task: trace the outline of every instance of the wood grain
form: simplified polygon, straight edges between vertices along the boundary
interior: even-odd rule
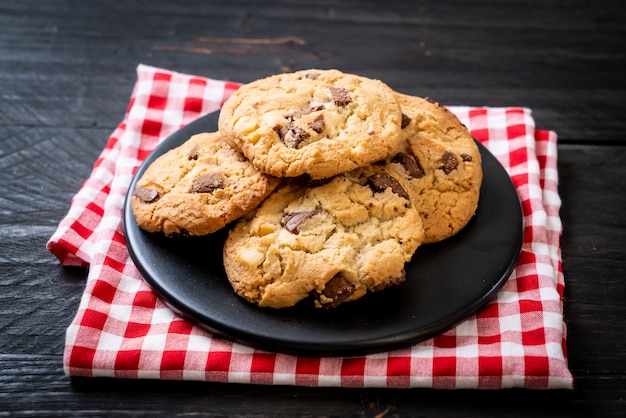
[[[618,0],[553,2],[535,0],[406,2],[398,0],[238,1],[160,0],[124,2],[60,0],[2,1],[0,8],[0,416],[89,416],[380,416],[622,417],[626,392],[625,280],[626,274],[626,223],[623,212],[626,207],[626,79],[622,74],[626,58],[626,11]],[[77,310],[88,270],[62,267],[45,246],[110,135],[124,115],[139,63],[222,79],[245,82],[274,73],[312,67],[336,68],[381,79],[400,92],[430,97],[448,105],[523,106],[532,109],[538,128],[554,130],[559,136],[558,163],[563,226],[562,251],[566,287],[564,305],[569,363],[576,380],[574,391],[539,391],[507,390],[497,392],[279,387],[188,382],[126,381],[102,379],[71,379],[63,374],[62,364],[65,330]]]

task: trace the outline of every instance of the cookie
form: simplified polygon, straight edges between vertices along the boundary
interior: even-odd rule
[[[240,150],[259,170],[278,177],[295,177],[306,174],[315,179],[325,178],[363,166],[383,158],[400,144],[401,110],[393,91],[381,81],[333,70],[318,70],[312,69],[276,75],[254,81],[239,88],[224,104],[219,117],[219,129],[236,149]]]
[[[402,130],[404,141],[398,149],[387,159],[402,168],[405,177],[411,186],[410,191],[421,216],[425,233],[424,243],[438,242],[454,235],[464,228],[474,215],[478,205],[483,174],[480,152],[473,138],[467,129],[451,111],[432,100],[396,93],[402,109],[404,122]]]
[[[331,308],[358,299],[367,294],[405,282],[405,263],[409,261],[423,239],[421,220],[409,197],[404,184],[380,167],[373,165],[334,177],[318,185],[306,185],[295,179],[288,181],[263,202],[251,219],[242,218],[229,233],[224,246],[224,264],[228,279],[236,293],[245,299],[262,307],[281,308],[292,306],[303,300],[312,300],[317,308]]]
[[[225,142],[219,132],[196,134],[180,146],[168,151],[152,162],[138,181],[131,197],[131,206],[139,227],[150,232],[162,232],[166,235],[200,236],[214,232],[254,209],[279,185],[279,179],[257,171],[244,156]]]

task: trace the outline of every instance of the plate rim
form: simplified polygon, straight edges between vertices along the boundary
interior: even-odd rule
[[[514,193],[518,203],[520,240],[516,240],[516,247],[510,250],[514,254],[508,261],[508,265],[504,266],[500,277],[494,281],[492,287],[480,297],[454,314],[453,321],[442,318],[428,326],[398,335],[393,333],[374,339],[353,340],[349,343],[332,344],[325,342],[317,345],[310,341],[302,342],[247,332],[239,327],[219,323],[206,315],[191,308],[164,288],[160,280],[154,278],[141,260],[141,256],[135,247],[132,238],[134,233],[151,235],[139,228],[135,221],[130,205],[130,196],[139,176],[147,167],[153,158],[174,147],[171,143],[194,134],[207,131],[206,126],[213,126],[216,131],[219,110],[204,115],[191,122],[162,140],[137,168],[131,180],[123,205],[123,231],[130,257],[144,279],[167,306],[178,314],[214,335],[255,348],[296,355],[334,356],[363,355],[401,348],[426,340],[449,330],[479,311],[492,300],[511,275],[516,265],[522,250],[525,225],[523,211],[517,190],[511,178],[499,161],[483,144],[475,140],[483,157],[488,155],[506,176],[508,185]],[[434,243],[427,246],[436,246],[442,243]],[[233,298],[241,298],[233,292]],[[226,228],[220,233],[226,233]]]

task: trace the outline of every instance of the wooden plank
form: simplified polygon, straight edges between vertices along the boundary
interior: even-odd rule
[[[136,2],[30,0],[0,3],[0,336],[0,414],[38,416],[135,415],[166,416],[185,414],[228,416],[296,415],[355,416],[574,416],[622,417],[626,391],[626,336],[621,331],[626,313],[623,302],[626,238],[622,213],[626,203],[626,117],[626,80],[623,76],[626,12],[620,1],[573,0],[567,3],[521,0],[513,2],[444,0],[435,2],[388,0],[383,3],[355,0],[206,2],[201,0]],[[219,79],[245,82],[274,73],[312,67],[334,67],[384,80],[397,91],[431,97],[447,105],[525,106],[532,109],[538,128],[555,130],[559,136],[559,168],[563,226],[562,249],[566,286],[564,306],[570,367],[575,377],[575,391],[456,391],[311,388],[169,382],[73,379],[63,375],[62,364],[65,330],[76,311],[84,286],[87,269],[61,267],[45,245],[111,134],[124,115],[139,62]]]
[[[301,416],[427,416],[455,416],[474,417],[495,416],[518,417],[586,417],[590,416],[621,417],[621,412],[611,401],[623,394],[624,380],[616,377],[608,377],[587,388],[583,378],[575,391],[531,391],[517,390],[489,391],[463,390],[454,392],[422,389],[407,390],[315,388],[143,380],[125,380],[78,378],[72,380],[63,374],[57,356],[4,356],[0,357],[0,410],[8,412],[24,412],[30,415],[74,417],[91,415],[106,416],[170,416],[174,414],[189,414],[205,416]]]
[[[0,113],[5,124],[31,126],[58,124],[114,127],[122,115],[132,88],[135,66],[141,62],[211,77],[245,82],[277,72],[310,67],[334,67],[381,79],[400,91],[430,97],[447,104],[531,107],[542,127],[556,131],[568,141],[601,140],[623,143],[625,122],[620,116],[626,102],[621,72],[624,62],[620,47],[626,42],[626,33],[619,25],[625,13],[608,2],[590,8],[586,2],[576,2],[566,9],[537,1],[480,9],[467,2],[440,3],[409,7],[401,2],[391,2],[382,14],[374,7],[354,7],[356,3],[302,2],[297,8],[281,1],[267,5],[251,1],[248,7],[220,3],[207,8],[193,2],[175,6],[158,4],[134,14],[126,5],[107,5],[97,2],[87,9],[70,3],[52,9],[43,2],[29,4],[28,14],[19,2],[4,7],[13,8],[0,15],[0,45],[4,46],[0,62],[0,88],[11,100],[2,102]],[[594,68],[593,74],[583,74],[586,68]],[[603,22],[601,31],[592,22]]]
[[[552,409],[542,410],[537,406],[529,406],[528,395],[498,395],[496,404],[493,396],[479,393],[471,395],[455,394],[456,406],[450,405],[448,396],[436,392],[281,388],[229,385],[185,385],[156,382],[130,382],[82,380],[70,387],[60,368],[65,329],[77,308],[86,273],[84,269],[62,268],[44,246],[55,224],[65,214],[68,195],[67,184],[52,182],[50,191],[44,194],[49,218],[19,218],[19,206],[0,202],[0,211],[10,217],[18,216],[17,224],[4,223],[1,227],[0,269],[3,273],[0,296],[0,333],[8,338],[0,339],[1,362],[0,381],[4,395],[0,396],[0,410],[20,410],[27,407],[44,414],[53,411],[70,416],[79,416],[114,400],[120,414],[146,413],[165,414],[177,411],[182,397],[190,411],[205,411],[209,404],[217,414],[247,415],[284,403],[277,411],[289,414],[305,413],[315,406],[321,415],[371,414],[389,411],[403,415],[415,410],[454,414],[471,412],[472,402],[482,396],[489,412],[509,416],[523,416],[531,412],[543,416],[583,416],[581,410],[604,411],[603,416],[618,416],[605,403],[626,394],[625,363],[615,362],[616,355],[623,358],[626,344],[623,333],[618,333],[625,314],[621,296],[624,272],[616,256],[624,252],[624,221],[601,213],[604,208],[626,207],[623,183],[606,182],[607,176],[623,177],[626,166],[622,162],[626,152],[622,147],[562,146],[559,153],[560,186],[563,199],[562,215],[565,227],[563,250],[566,285],[565,315],[569,326],[568,345],[571,368],[576,378],[577,394],[549,392],[545,399],[562,400]],[[50,154],[35,151],[20,170],[29,171],[49,159],[47,171],[57,172],[67,166],[67,159],[76,158],[79,175],[87,175],[91,169],[84,156],[68,154],[66,149],[49,146],[57,137],[70,138],[74,147],[89,144],[83,151],[92,158],[96,154],[100,139],[84,137],[84,131],[60,130],[49,140],[44,140],[32,128],[26,138],[34,148],[40,147]],[[38,187],[32,186],[22,190],[16,201],[27,200]],[[608,189],[615,193],[603,193],[600,201],[584,195],[599,189]],[[4,170],[0,170],[0,181],[8,185]],[[81,181],[77,174],[72,181],[76,187]],[[591,221],[599,216],[600,222]]]

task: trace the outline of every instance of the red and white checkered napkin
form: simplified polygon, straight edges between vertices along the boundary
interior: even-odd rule
[[[495,299],[481,311],[447,332],[411,347],[370,355],[350,357],[303,357],[263,351],[216,337],[179,317],[160,300],[142,278],[129,256],[122,230],[123,201],[133,174],[144,159],[161,140],[198,117],[218,109],[239,85],[140,65],[137,80],[125,118],[113,133],[85,183],[73,200],[69,211],[48,243],[48,248],[65,265],[89,266],[89,271],[85,290],[75,318],[67,330],[64,364],[66,374],[78,376],[98,376],[314,386],[407,388],[412,387],[497,389],[515,387],[540,389],[573,388],[573,377],[568,369],[566,353],[566,333],[562,308],[564,281],[561,264],[560,237],[562,227],[559,215],[561,201],[557,189],[556,136],[554,132],[536,130],[529,110],[522,108],[487,108],[449,107],[469,128],[472,134],[496,156],[511,176],[522,201],[525,225],[523,250],[516,268]]]

